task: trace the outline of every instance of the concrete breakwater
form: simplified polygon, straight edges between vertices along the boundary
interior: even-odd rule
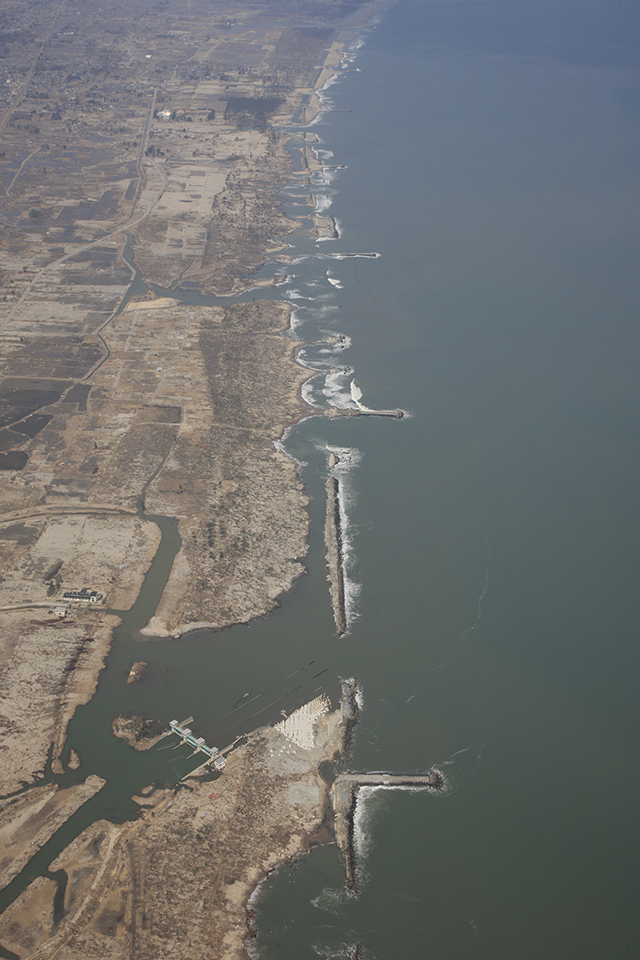
[[[389,417],[397,419],[402,419],[406,416],[405,411],[399,408],[392,410],[376,410],[360,409],[356,407],[348,407],[344,408],[332,407],[325,414],[333,419],[341,417],[362,417],[366,416]]]
[[[357,792],[354,785],[346,782],[340,774],[332,786],[331,798],[334,815],[334,833],[337,844],[345,856],[346,870],[346,884],[349,890],[356,890],[357,877],[353,836],[353,824]],[[353,678],[341,679],[341,722],[342,734],[341,749],[342,763],[346,762],[349,756],[352,734],[360,715],[357,680]]]
[[[384,772],[360,773],[346,773],[338,775],[332,787],[331,796],[334,812],[334,827],[336,841],[345,858],[346,886],[353,893],[358,893],[358,882],[354,830],[354,823],[360,788],[368,786],[399,787],[423,789],[439,792],[445,789],[446,783],[445,777],[439,769],[433,767],[425,774],[396,774]]]
[[[326,516],[324,532],[328,570],[328,576],[333,613],[337,634],[341,637],[346,631],[345,593],[339,496],[339,480],[334,476],[328,476],[325,486],[327,498],[326,505]]]
[[[356,784],[337,778],[332,787],[331,797],[334,813],[334,829],[336,842],[345,859],[346,878],[345,883],[348,890],[357,893],[357,870],[354,839],[354,820],[358,789]]]

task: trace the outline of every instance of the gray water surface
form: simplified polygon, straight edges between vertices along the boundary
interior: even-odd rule
[[[359,616],[345,644],[364,691],[364,710],[354,743],[353,767],[407,771],[439,764],[452,782],[447,796],[380,790],[363,802],[359,822],[361,891],[357,901],[344,896],[339,858],[332,849],[320,850],[271,882],[258,910],[261,958],[343,957],[356,941],[377,960],[411,956],[442,958],[620,958],[638,953],[637,572],[638,568],[637,319],[638,289],[637,16],[631,5],[599,3],[430,3],[407,0],[367,34],[352,71],[326,92],[338,109],[313,126],[336,163],[347,163],[328,187],[343,233],[336,250],[378,250],[381,259],[331,262],[339,311],[331,321],[354,339],[349,355],[366,405],[409,409],[414,417],[399,424],[372,420],[297,427],[289,445],[301,457],[311,436],[358,447],[362,459],[350,477]]]

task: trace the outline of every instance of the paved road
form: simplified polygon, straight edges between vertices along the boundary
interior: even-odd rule
[[[123,507],[116,507],[108,505],[88,505],[68,506],[56,504],[43,504],[38,507],[4,514],[0,520],[0,526],[6,526],[17,522],[50,516],[71,515],[99,515],[103,514],[131,516],[137,515],[137,511]]]

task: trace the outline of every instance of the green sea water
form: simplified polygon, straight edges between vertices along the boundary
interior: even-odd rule
[[[137,606],[123,621],[94,699],[77,712],[68,739],[83,757],[82,775],[98,772],[109,784],[64,827],[18,879],[23,887],[92,819],[134,817],[131,795],[153,780],[172,783],[190,767],[181,750],[135,754],[110,734],[113,716],[131,711],[167,721],[194,715],[193,731],[219,747],[324,690],[337,700],[339,675],[359,678],[364,706],[353,744],[352,769],[412,772],[438,764],[450,783],[447,793],[376,790],[363,797],[356,820],[360,896],[346,896],[342,863],[334,847],[323,847],[271,879],[259,899],[257,949],[262,960],[345,956],[356,943],[375,960],[417,956],[436,960],[636,957],[640,943],[636,903],[638,876],[637,370],[638,158],[637,16],[629,3],[404,1],[351,45],[339,81],[325,91],[327,110],[312,127],[328,169],[312,185],[319,206],[338,219],[340,239],[317,243],[303,230],[291,237],[289,281],[274,292],[296,305],[296,332],[310,343],[329,333],[348,337],[344,351],[309,344],[301,357],[321,372],[305,393],[313,403],[348,405],[354,377],[367,407],[406,410],[406,418],[309,418],[289,432],[284,447],[297,459],[312,502],[308,570],[274,613],[247,626],[189,634],[181,640],[139,641],[134,633],[152,614],[178,540],[173,523],[163,520],[163,546]],[[346,638],[335,638],[322,553],[327,450],[338,450],[347,553],[350,625]],[[125,677],[134,658],[149,661],[143,684],[127,686]],[[308,189],[293,186],[285,195],[292,214]]]

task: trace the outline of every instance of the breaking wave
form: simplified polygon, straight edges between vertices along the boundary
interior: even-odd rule
[[[311,949],[319,956],[331,960],[350,960],[354,955],[354,944],[343,943],[333,946],[314,944],[311,945]]]
[[[340,368],[332,367],[331,371],[326,375],[323,389],[323,393],[328,401],[329,405],[342,409],[346,409],[354,407],[347,386],[347,384],[354,371],[352,367],[348,366],[344,366]]]
[[[324,213],[332,204],[332,197],[324,194],[314,195],[315,207],[315,213],[320,214]]]
[[[338,914],[342,908],[350,899],[351,895],[345,886],[337,889],[333,888],[325,887],[317,897],[311,900],[312,905],[318,909],[331,913]]]

